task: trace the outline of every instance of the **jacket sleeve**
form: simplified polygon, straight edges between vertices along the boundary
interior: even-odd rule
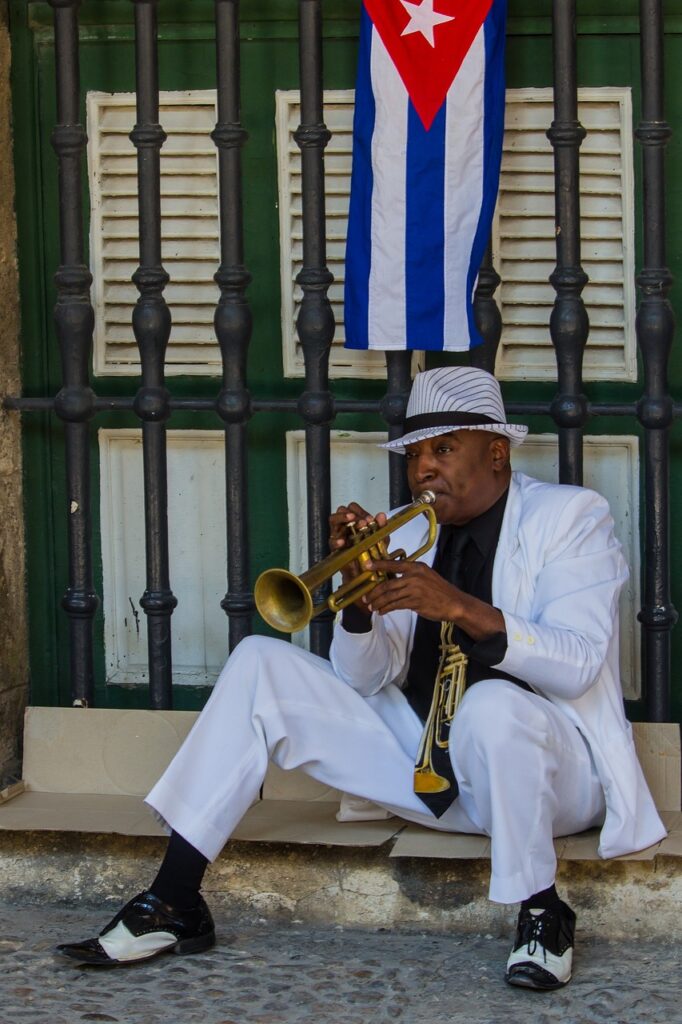
[[[401,682],[405,674],[414,619],[413,613],[408,610],[402,610],[383,616],[373,614],[371,631],[360,633],[352,633],[345,630],[339,617],[335,625],[333,639],[330,651],[330,659],[333,669],[341,679],[365,697],[370,696],[391,682]]]
[[[597,679],[611,646],[618,643],[618,601],[620,592],[628,576],[628,570],[613,531],[613,521],[606,501],[593,491],[577,490],[556,511],[555,525],[536,579],[530,617],[524,617],[501,610],[505,619],[508,645],[504,659],[496,667],[525,681],[540,693],[566,699],[574,699],[585,694]]]

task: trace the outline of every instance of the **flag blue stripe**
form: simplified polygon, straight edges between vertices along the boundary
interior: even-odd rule
[[[485,56],[483,196],[478,225],[473,244],[467,280],[467,313],[471,348],[484,342],[475,324],[473,305],[473,293],[477,275],[490,237],[493,216],[498,193],[504,125],[505,95],[504,50],[506,22],[507,0],[495,0],[484,24]]]
[[[408,349],[439,350],[443,348],[444,324],[444,216],[446,104],[442,105],[430,128],[426,131],[411,101],[408,106],[405,263],[406,271],[406,340]]]
[[[352,183],[347,240],[344,297],[345,323],[345,348],[368,349],[368,321],[371,254],[371,223],[373,187],[372,156],[372,140],[375,122],[375,103],[371,79],[371,53],[373,26],[363,4],[361,18],[358,69],[355,101],[353,137]]]

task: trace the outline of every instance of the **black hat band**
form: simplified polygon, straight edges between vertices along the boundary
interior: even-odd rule
[[[406,434],[425,428],[441,426],[470,426],[496,424],[501,425],[494,419],[486,415],[463,412],[428,413],[406,418],[404,426]]]

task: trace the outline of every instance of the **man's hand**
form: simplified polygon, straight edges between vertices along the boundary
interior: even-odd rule
[[[435,621],[454,620],[461,606],[460,598],[464,596],[459,590],[428,566],[421,562],[381,560],[373,560],[371,564],[372,569],[379,572],[390,573],[392,577],[376,586],[365,598],[372,611],[382,614],[400,609],[410,609],[425,618]]]
[[[367,608],[381,615],[400,609],[408,609],[431,621],[455,621],[475,642],[506,630],[504,618],[498,609],[465,593],[450,583],[424,563],[407,561],[373,560],[370,567],[374,570],[398,575],[379,584],[362,599]]]
[[[330,531],[329,542],[330,552],[336,552],[347,546],[352,544],[354,539],[350,527],[361,528],[374,522],[381,526],[385,525],[388,517],[383,513],[379,513],[374,517],[354,501],[347,506],[340,506],[329,518],[329,525]],[[341,571],[342,581],[345,583],[357,576],[361,569],[357,561],[353,560],[345,565]],[[370,614],[367,604],[358,600],[355,605],[365,613]]]

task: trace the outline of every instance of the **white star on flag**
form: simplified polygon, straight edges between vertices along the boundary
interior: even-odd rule
[[[421,3],[413,3],[408,0],[399,0],[410,17],[410,21],[400,35],[404,36],[415,33],[420,33],[433,49],[435,48],[434,29],[436,25],[455,20],[454,16],[449,16],[435,12],[433,8],[435,0],[421,0]]]

